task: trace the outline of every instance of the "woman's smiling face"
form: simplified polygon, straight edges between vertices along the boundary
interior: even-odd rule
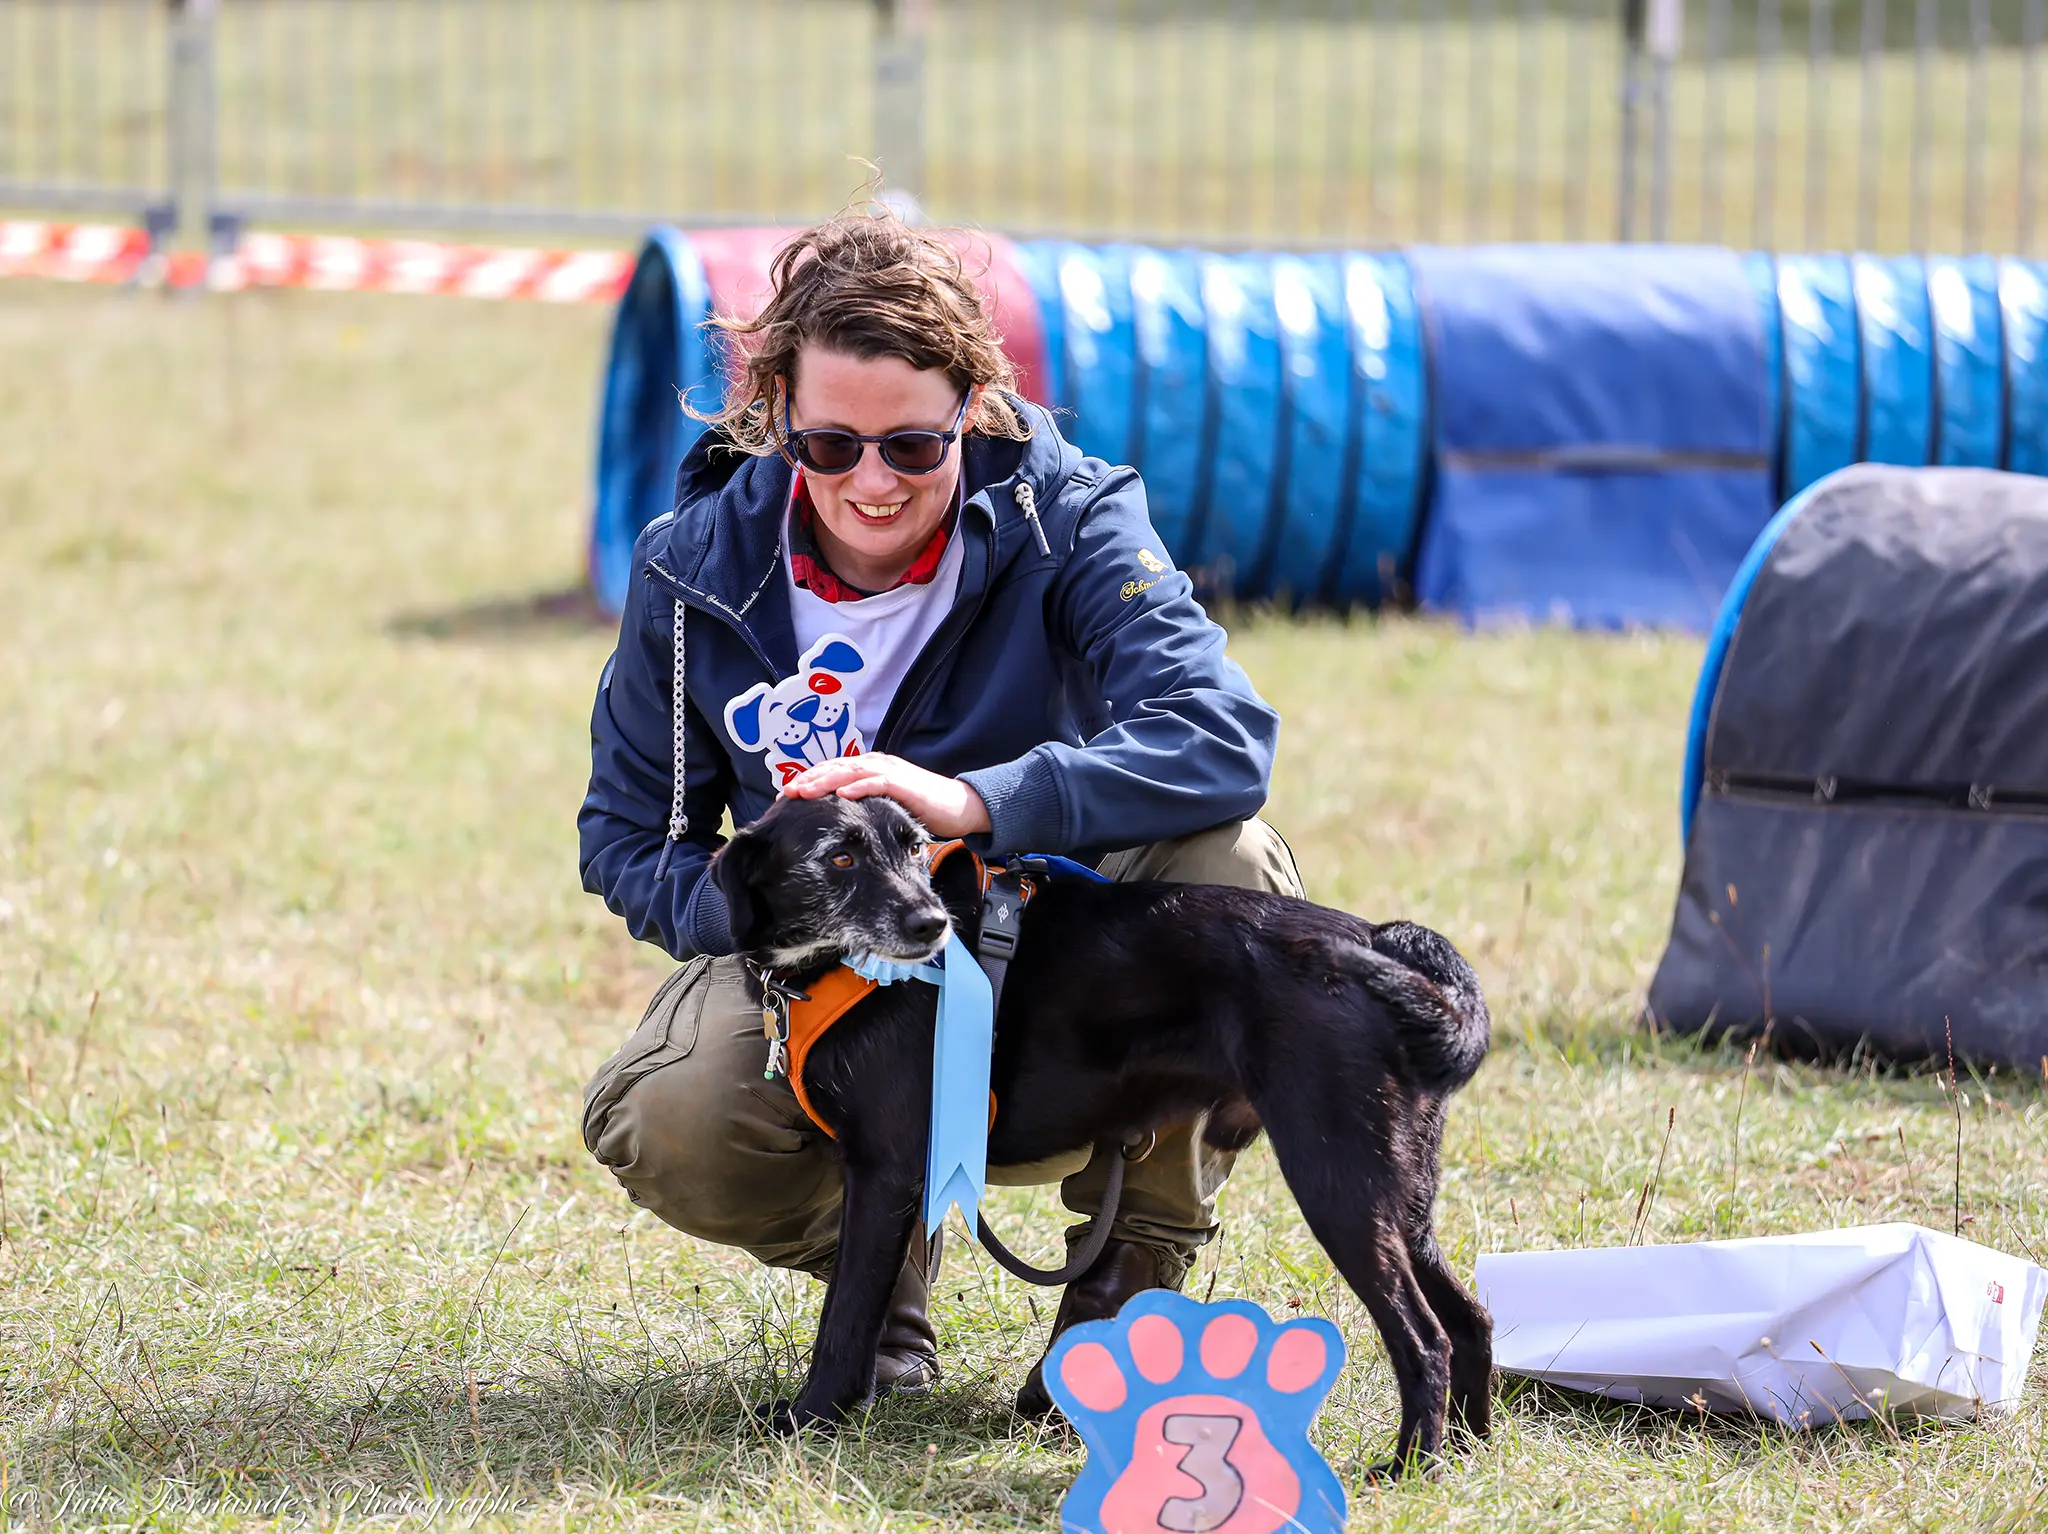
[[[901,475],[884,463],[877,445],[869,443],[854,468],[833,476],[806,469],[803,473],[816,514],[815,535],[835,575],[867,591],[888,589],[909,569],[953,506],[959,480],[960,444],[953,443],[939,469],[924,475]],[[960,414],[961,391],[944,369],[918,369],[897,356],[866,359],[807,343],[799,353],[790,417],[793,429],[835,428],[871,437],[904,430],[950,431]]]

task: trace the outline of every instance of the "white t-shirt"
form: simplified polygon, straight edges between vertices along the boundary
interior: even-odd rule
[[[841,755],[850,749],[871,750],[905,675],[950,611],[958,594],[965,548],[956,523],[930,582],[904,585],[858,600],[827,602],[796,583],[790,556],[791,541],[785,527],[783,568],[798,654],[806,655],[827,635],[842,637],[859,653],[859,668],[834,667],[854,714],[851,723],[841,726]],[[858,748],[852,747],[852,732],[859,733]]]

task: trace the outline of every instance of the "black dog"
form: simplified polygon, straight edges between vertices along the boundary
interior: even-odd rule
[[[1446,1265],[1431,1229],[1446,1099],[1475,1073],[1489,1047],[1490,1019],[1473,971],[1443,938],[1411,923],[1376,925],[1304,901],[1221,886],[1054,880],[1030,901],[1000,1003],[991,1081],[999,1108],[988,1146],[991,1165],[1020,1164],[1209,1114],[1207,1139],[1225,1150],[1248,1146],[1263,1126],[1310,1229],[1372,1315],[1390,1355],[1402,1401],[1397,1457],[1388,1472],[1439,1452],[1447,1415],[1475,1437],[1488,1432],[1492,1321]],[[772,1414],[779,1427],[841,1420],[870,1397],[887,1303],[922,1204],[936,993],[926,985],[880,987],[832,1028],[809,1054],[805,1086],[837,1132],[845,1183],[838,1252],[804,1389]],[[971,939],[979,891],[954,888],[942,863],[937,890],[926,868],[924,831],[890,800],[784,800],[722,847],[713,866],[741,953],[799,988],[852,951],[906,961],[929,960],[955,926]]]

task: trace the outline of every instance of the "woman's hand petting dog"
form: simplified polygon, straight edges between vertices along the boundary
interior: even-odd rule
[[[818,764],[793,778],[783,792],[794,798],[819,798],[832,793],[851,800],[883,795],[902,806],[936,837],[947,839],[989,831],[993,827],[987,807],[977,792],[965,782],[929,771],[903,759],[886,753],[872,752]]]

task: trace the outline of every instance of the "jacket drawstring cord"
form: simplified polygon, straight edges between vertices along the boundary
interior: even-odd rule
[[[685,669],[686,604],[679,598],[674,603],[671,704],[672,721],[673,771],[671,809],[667,833],[654,875],[656,881],[664,880],[676,845],[684,838],[687,830],[687,816],[685,804],[686,774],[687,703]]]
[[[1019,508],[1029,523],[1042,555],[1049,556],[1051,552],[1047,538],[1039,518],[1035,502],[1035,492],[1030,482],[1020,476],[1014,489],[1014,497]]]

